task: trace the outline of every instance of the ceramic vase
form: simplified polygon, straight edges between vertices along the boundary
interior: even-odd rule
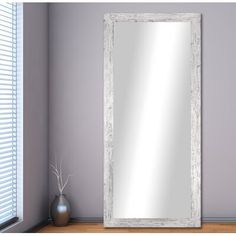
[[[51,216],[53,224],[60,227],[65,226],[67,225],[70,219],[70,215],[71,211],[70,204],[66,197],[66,195],[62,194],[58,195],[60,196],[56,195],[51,205]]]

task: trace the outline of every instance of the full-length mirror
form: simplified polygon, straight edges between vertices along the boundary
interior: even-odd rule
[[[200,14],[186,13],[184,14],[106,14],[104,22],[105,29],[104,74],[104,149],[105,158],[104,193],[104,223],[106,227],[200,227],[200,221],[200,100],[200,56]]]

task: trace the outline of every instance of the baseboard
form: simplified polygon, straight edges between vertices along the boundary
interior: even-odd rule
[[[103,223],[103,217],[73,217],[71,218],[70,219],[70,223]],[[49,224],[50,222],[51,224],[52,220],[49,216],[48,221]]]
[[[74,217],[70,219],[70,222],[73,223],[103,223],[103,217]],[[50,222],[53,220],[50,218],[49,217],[48,222]]]
[[[103,223],[103,217],[74,217],[73,219],[72,217],[70,221],[73,222],[89,223]]]
[[[220,223],[235,222],[236,224],[236,217],[202,217],[202,222],[204,223],[208,223],[213,222]],[[103,223],[103,217],[75,217],[71,219],[71,222],[75,222],[75,223],[79,222],[84,223]]]
[[[236,224],[236,217],[202,217],[202,222],[205,223],[215,222],[218,223],[226,223],[235,222]]]

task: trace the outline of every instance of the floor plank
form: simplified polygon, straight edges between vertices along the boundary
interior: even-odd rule
[[[36,232],[41,233],[83,233],[81,232],[88,233],[123,233],[129,233],[133,232],[142,233],[140,232],[146,233],[150,232],[151,233],[172,233],[176,232],[177,233],[181,232],[192,233],[225,233],[236,232],[236,223],[204,223],[201,228],[104,228],[102,223],[70,223],[68,226],[64,227],[56,227],[51,224],[49,224]]]

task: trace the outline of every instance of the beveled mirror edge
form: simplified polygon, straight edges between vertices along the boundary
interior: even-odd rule
[[[158,14],[154,13],[110,13],[104,15],[104,227],[201,227],[201,14],[197,13],[176,13],[170,14],[162,13]],[[114,219],[112,215],[113,203],[113,189],[112,191],[113,175],[112,144],[113,138],[113,62],[112,58],[114,34],[114,22],[161,22],[170,21],[191,22],[191,46],[192,50],[191,65],[191,184],[191,200],[191,217],[182,219],[162,218],[143,219],[139,218],[131,219]]]

